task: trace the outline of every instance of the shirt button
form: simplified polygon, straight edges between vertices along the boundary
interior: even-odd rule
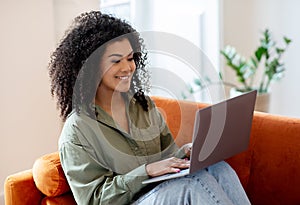
[[[138,150],[138,147],[136,147],[133,149]]]

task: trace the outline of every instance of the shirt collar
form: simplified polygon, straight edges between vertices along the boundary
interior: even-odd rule
[[[116,129],[120,130],[120,129],[115,122],[111,116],[98,105],[96,104],[94,104],[95,110],[97,114],[96,115],[96,120],[101,123],[105,124]],[[132,94],[128,93],[123,93],[122,95],[125,100],[126,113],[128,117],[129,115],[129,110],[131,110],[131,111],[133,110],[128,108],[132,107],[136,103],[136,99],[134,98]]]

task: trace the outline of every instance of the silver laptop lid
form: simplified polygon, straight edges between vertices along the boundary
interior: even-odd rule
[[[252,91],[241,95],[216,104],[197,111],[196,116],[193,135],[193,149],[192,149],[190,173],[191,173],[237,154],[246,150],[248,146],[250,134],[257,91]]]

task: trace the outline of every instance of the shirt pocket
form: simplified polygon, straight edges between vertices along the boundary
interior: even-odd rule
[[[147,155],[151,155],[156,154],[161,152],[161,147],[160,134],[160,130],[158,126],[150,126],[150,127],[143,129],[139,129],[139,143],[142,148],[143,146],[147,153]]]
[[[139,140],[146,141],[153,141],[151,140],[157,141],[157,138],[161,137],[160,136],[160,130],[158,126],[157,126],[151,125],[153,126],[150,126],[146,128],[138,128],[137,130],[138,136],[137,136]]]

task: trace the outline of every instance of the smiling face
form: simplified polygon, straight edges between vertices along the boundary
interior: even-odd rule
[[[98,88],[97,93],[101,93],[103,95],[108,94],[112,94],[115,92],[127,92],[130,88],[132,76],[135,71],[136,67],[133,57],[133,50],[131,45],[127,38],[122,40],[118,41],[108,44],[100,62],[100,67],[102,72],[102,78],[100,84]]]

